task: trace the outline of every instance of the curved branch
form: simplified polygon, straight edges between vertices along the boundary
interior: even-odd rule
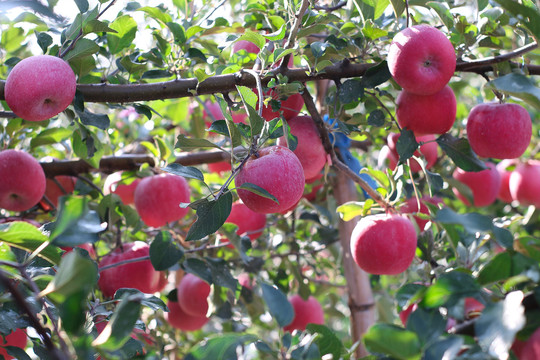
[[[517,57],[521,56],[539,47],[538,46],[537,42],[533,42],[506,54],[481,59],[466,61],[462,61],[457,63],[456,68],[462,71],[470,71],[477,72],[476,69],[481,68],[492,65],[506,61],[511,59]]]

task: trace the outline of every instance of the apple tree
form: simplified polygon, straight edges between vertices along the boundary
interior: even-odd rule
[[[539,74],[540,4],[529,0],[425,1],[421,0],[281,1],[222,0],[178,1],[54,0],[25,2],[5,0],[0,5],[0,359],[539,359],[540,355],[540,207]]]

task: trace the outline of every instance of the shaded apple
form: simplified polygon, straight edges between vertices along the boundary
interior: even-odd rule
[[[240,236],[246,235],[253,241],[263,233],[266,225],[266,215],[264,214],[253,211],[240,201],[233,203],[233,204],[229,215],[225,222],[235,224],[238,226],[237,233]]]
[[[457,167],[453,173],[453,178],[470,188],[473,196],[473,204],[478,207],[487,206],[495,202],[501,186],[501,177],[494,164],[489,162],[486,162],[487,169],[477,172],[471,172],[465,171]],[[471,205],[470,204],[466,197],[455,188],[452,190],[456,196],[467,205]]]
[[[277,112],[272,109],[272,104],[263,105],[262,116],[266,121],[270,121],[275,118],[280,116],[281,111],[285,120],[289,120],[298,115],[304,104],[304,102],[301,94],[297,93],[287,96],[282,96],[273,89],[271,89],[263,94],[266,97],[270,97],[274,100],[280,100],[280,108]],[[258,101],[256,107],[258,111]]]
[[[118,195],[122,201],[126,205],[130,205],[134,203],[134,195],[136,187],[140,183],[142,179],[138,178],[130,179],[122,179],[122,172],[116,172],[107,176],[104,185],[104,196],[112,193]]]
[[[58,206],[58,201],[61,196],[67,195],[73,193],[77,179],[76,177],[63,175],[60,175],[53,178],[54,179],[48,178],[46,180],[46,185],[45,196],[52,204],[56,209]],[[50,204],[44,199],[39,202],[41,206],[46,212],[52,208]]]
[[[206,317],[209,308],[208,303],[208,299],[211,289],[209,284],[200,278],[190,273],[186,273],[177,286],[177,300],[179,305],[186,314],[197,317]]]
[[[426,169],[430,169],[436,162],[438,157],[438,146],[435,141],[436,139],[434,135],[425,135],[416,137],[417,142],[424,142],[424,144],[420,146],[418,150],[414,152],[414,156],[424,159]],[[387,138],[388,149],[391,150],[385,154],[389,161],[389,167],[394,171],[399,160],[399,155],[397,151],[397,143],[401,134],[397,133],[390,133]],[[421,172],[422,168],[417,160],[410,158],[410,168],[413,173]]]
[[[167,304],[169,311],[165,313],[165,318],[171,326],[177,329],[184,331],[195,331],[200,329],[210,320],[205,316],[196,316],[188,314],[181,307],[178,302],[168,301]]]
[[[509,188],[512,199],[517,201],[522,205],[533,205],[539,208],[540,204],[540,188],[539,184],[540,174],[540,161],[528,161],[525,163],[517,165],[515,169],[511,174],[509,178]]]
[[[519,162],[515,159],[505,159],[500,162],[495,166],[500,175],[501,179],[501,186],[497,198],[502,201],[510,204],[513,200],[510,190],[509,183],[512,172],[515,167]],[[511,171],[507,170],[511,167]]]
[[[205,103],[205,108],[203,108],[203,118],[207,127],[210,127],[211,123],[215,120],[224,120],[225,117],[218,103],[207,100]],[[237,112],[233,111],[231,116],[234,123],[242,123],[246,124],[247,114],[244,112]],[[207,108],[210,113],[212,117],[208,115]]]
[[[324,313],[322,307],[315,297],[311,296],[306,300],[305,300],[299,295],[292,295],[289,299],[294,311],[294,317],[291,323],[284,327],[284,331],[289,332],[296,330],[302,331],[305,330],[306,326],[311,323],[316,324],[324,324]]]

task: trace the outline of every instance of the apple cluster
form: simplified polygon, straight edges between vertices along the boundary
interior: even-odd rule
[[[169,300],[167,304],[169,311],[165,316],[168,322],[174,327],[183,331],[196,331],[203,327],[209,320],[207,314],[209,309],[208,302],[208,297],[211,290],[210,285],[193,274],[187,273],[181,279],[177,287],[177,301]]]

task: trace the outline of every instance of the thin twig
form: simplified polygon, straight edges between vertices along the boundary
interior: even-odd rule
[[[320,10],[328,12],[331,12],[340,9],[346,5],[347,3],[347,1],[341,1],[336,4],[337,5],[331,6],[325,6],[317,5],[313,5],[313,8],[316,10]]]
[[[302,0],[299,11],[296,15],[296,18],[288,37],[287,41],[284,47],[286,49],[293,48],[302,20],[303,16],[307,9],[309,5],[309,0]],[[283,57],[280,67],[281,70],[287,70],[288,64],[291,54],[287,54],[287,55]]]
[[[472,69],[488,65],[491,65],[506,61],[523,55],[538,48],[538,43],[533,42],[508,53],[482,59],[466,61],[462,61],[457,63],[456,67],[462,71],[466,71]]]

